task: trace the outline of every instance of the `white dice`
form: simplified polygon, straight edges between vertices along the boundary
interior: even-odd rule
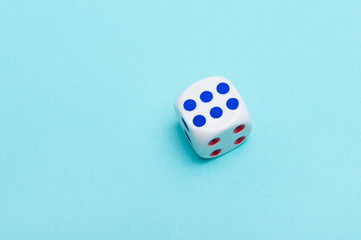
[[[178,120],[182,128],[184,133],[192,147],[199,156],[205,158],[211,158],[222,155],[232,150],[241,144],[247,137],[250,133],[252,128],[252,124],[250,116],[246,107],[240,95],[231,82],[225,78],[221,77],[209,77],[193,84],[180,94],[175,103],[175,109]]]

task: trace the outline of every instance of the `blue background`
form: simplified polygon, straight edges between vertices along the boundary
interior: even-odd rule
[[[361,1],[77,1],[5,1],[0,2],[0,216],[0,239],[343,239],[361,239],[361,97]],[[173,104],[178,94],[194,82],[213,75],[225,76],[232,81],[243,97],[253,119],[254,129],[247,142],[231,153],[212,161],[202,161],[193,152],[176,121]]]

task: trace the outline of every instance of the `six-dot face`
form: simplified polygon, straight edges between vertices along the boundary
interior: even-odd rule
[[[232,85],[229,85],[228,80],[224,81],[221,77],[214,77],[213,79],[191,88],[184,96],[179,98],[183,100],[176,106],[183,108],[183,113],[181,113],[180,121],[184,129],[184,134],[195,150],[201,146],[197,146],[197,136],[195,139],[195,143],[193,145],[192,141],[194,137],[193,134],[204,134],[210,130],[215,131],[226,124],[230,124],[233,118],[246,110],[242,99]],[[215,157],[223,154],[234,148],[245,140],[249,133],[248,127],[247,121],[236,126],[227,128],[212,138],[210,138],[205,145],[209,150],[208,155],[200,154],[203,157]],[[196,129],[204,129],[201,133]],[[219,79],[218,83],[214,81],[215,78]],[[227,133],[223,134],[225,130]],[[227,145],[225,149],[225,144]]]
[[[230,87],[226,82],[221,82],[215,87],[217,88],[210,90],[206,90],[200,93],[199,99],[204,103],[209,103],[209,107],[211,107],[209,112],[209,116],[199,115],[195,115],[192,121],[195,127],[201,127],[205,126],[207,122],[207,118],[210,117],[214,119],[220,119],[223,114],[223,109],[219,106],[212,106],[212,102],[213,96],[212,90],[216,94],[224,95],[230,92]],[[183,106],[184,109],[189,112],[195,111],[197,107],[197,102],[193,99],[188,99],[184,101]],[[229,98],[226,103],[227,110],[235,110],[239,107],[239,102],[237,98]]]

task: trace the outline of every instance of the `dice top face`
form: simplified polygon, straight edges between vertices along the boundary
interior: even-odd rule
[[[195,151],[202,157],[206,158],[219,156],[237,147],[246,137],[250,133],[251,127],[251,120],[246,107],[241,97],[238,92],[230,81],[222,77],[209,77],[198,82],[187,88],[178,98],[175,104],[175,108],[180,124],[183,128],[185,134]]]
[[[241,97],[238,92],[230,81],[221,77],[211,77],[202,80],[192,85],[183,92],[177,99],[175,106],[182,116],[182,121],[188,130],[214,132],[224,129],[237,118],[240,112],[247,111]]]

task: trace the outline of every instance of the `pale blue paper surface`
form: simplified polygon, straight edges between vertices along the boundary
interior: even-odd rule
[[[288,239],[361,239],[361,96],[361,1],[97,1],[0,1],[0,239]],[[252,134],[242,146],[222,157],[210,162],[200,161],[188,144],[177,124],[173,108],[174,99],[187,87],[198,80],[215,75],[227,77],[238,89],[248,107],[254,126]]]

